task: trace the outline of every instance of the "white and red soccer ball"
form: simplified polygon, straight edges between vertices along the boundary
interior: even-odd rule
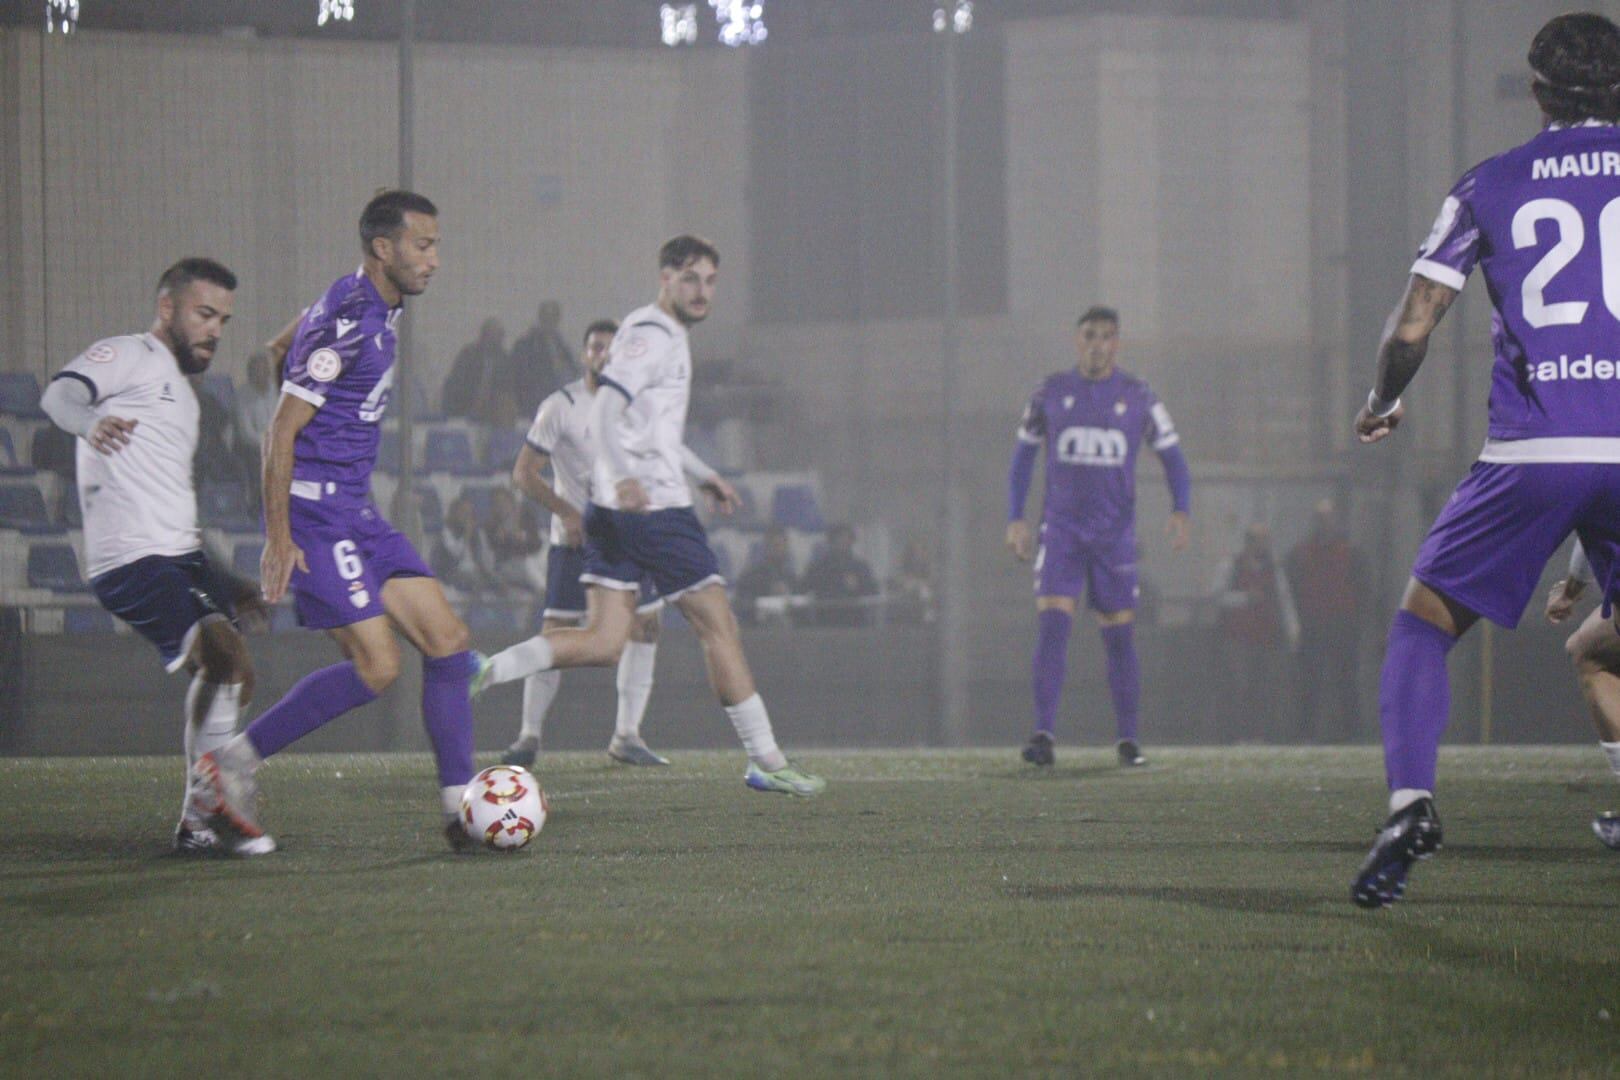
[[[461,821],[468,834],[495,850],[509,852],[524,848],[543,827],[549,811],[548,801],[537,779],[520,766],[498,765],[482,770],[465,786],[460,809]]]

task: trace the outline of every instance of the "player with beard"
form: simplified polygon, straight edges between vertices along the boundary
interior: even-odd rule
[[[552,393],[542,401],[511,474],[515,486],[553,513],[542,632],[578,625],[585,618],[587,605],[584,584],[583,509],[587,501],[596,450],[589,423],[599,385],[596,379],[611,356],[611,343],[619,328],[613,320],[596,320],[584,331],[582,359],[586,374]],[[666,766],[670,762],[647,746],[639,731],[653,687],[662,601],[647,596],[637,610],[637,620],[619,661],[616,677],[618,701],[615,729],[606,752],[612,760],[635,766]],[[529,675],[524,679],[520,735],[500,759],[505,763],[531,767],[539,751],[542,724],[560,687],[561,671],[553,670]],[[553,475],[549,483],[543,475],[548,465]],[[702,466],[709,478],[715,471]]]
[[[596,441],[589,502],[584,515],[586,618],[584,629],[556,629],[530,639],[482,661],[474,689],[554,669],[617,664],[634,627],[644,576],[651,578],[656,595],[678,606],[701,640],[711,684],[749,756],[744,782],[756,790],[813,797],[825,788],[824,779],[794,767],[778,747],[766,708],[756,689],[714,553],[692,506],[684,434],[692,377],[688,331],[707,316],[718,276],[719,252],[705,240],[688,234],[668,241],[659,252],[660,289],[657,301],[630,313],[612,342],[609,361],[598,377],[589,426]],[[716,474],[701,483],[723,511],[739,501],[732,486]]]
[[[256,772],[265,759],[344,713],[374,700],[396,680],[400,666],[399,632],[423,654],[422,715],[436,759],[446,838],[455,851],[477,850],[455,816],[463,788],[474,772],[472,717],[467,687],[475,665],[466,628],[411,542],[384,519],[369,497],[382,422],[395,376],[396,326],[405,298],[423,293],[439,264],[437,209],[424,196],[396,189],[374,196],[361,215],[359,231],[365,260],[358,271],[338,279],[300,319],[284,363],[282,394],[266,440],[263,479],[266,542],[260,568],[265,599],[273,604],[291,588],[300,625],[329,631],[346,659],[305,677],[242,734],[214,753],[201,756],[195,770],[212,812],[243,836],[259,836]]]
[[[238,279],[225,266],[207,258],[187,258],[166,269],[158,284],[156,317],[147,333],[110,338],[94,344],[54,376],[40,403],[55,425],[77,437],[77,484],[84,525],[84,573],[101,605],[153,643],[169,673],[184,670],[193,676],[186,697],[183,743],[189,770],[198,757],[225,744],[235,733],[240,713],[252,695],[254,673],[246,645],[232,620],[237,613],[263,615],[256,588],[216,569],[202,551],[192,467],[199,436],[199,403],[188,378],[208,370],[231,312]],[[188,781],[173,844],[177,852],[192,854],[222,851],[251,856],[275,851],[275,842],[263,833],[223,842],[196,803]]]
[[[1388,816],[1351,885],[1352,900],[1362,907],[1388,906],[1402,897],[1411,865],[1439,851],[1443,834],[1433,798],[1439,745],[1450,709],[1447,653],[1481,615],[1506,628],[1514,627],[1537,586],[1543,566],[1571,532],[1577,532],[1610,608],[1620,561],[1620,433],[1620,293],[1616,225],[1620,211],[1620,131],[1620,27],[1599,14],[1558,15],[1537,32],[1528,54],[1532,91],[1543,113],[1544,128],[1525,143],[1469,169],[1452,188],[1410,271],[1405,294],[1386,324],[1372,389],[1353,426],[1361,443],[1376,443],[1393,434],[1405,414],[1399,398],[1423,363],[1430,338],[1476,265],[1482,270],[1493,308],[1494,354],[1487,440],[1477,461],[1438,515],[1418,553],[1403,600],[1389,633],[1380,686],[1380,715],[1389,798]]]

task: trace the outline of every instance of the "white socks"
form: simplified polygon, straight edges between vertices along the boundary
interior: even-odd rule
[[[544,637],[538,634],[494,655],[491,659],[490,685],[509,682],[551,669],[553,661],[553,649]]]
[[[1432,798],[1432,792],[1421,789],[1397,789],[1391,793],[1389,801],[1390,813],[1395,814],[1421,799]]]
[[[540,740],[543,721],[548,714],[559,688],[562,675],[561,671],[554,669],[531,674],[525,677],[523,687],[520,737]]]
[[[618,739],[639,739],[640,728],[652,690],[657,647],[656,643],[643,643],[632,641],[627,643],[621,655],[616,676],[618,699],[614,737]],[[766,720],[766,731],[770,731]]]
[[[187,763],[186,785],[181,817],[191,819],[190,768],[203,754],[218,750],[231,740],[235,733],[240,713],[241,683],[215,684],[207,682],[199,675],[193,678],[186,695],[183,742]]]
[[[186,695],[186,723],[184,740],[188,763],[194,763],[202,754],[218,750],[234,735],[240,714],[241,683],[215,684],[205,682],[200,675],[193,678]]]
[[[1600,740],[1599,744],[1607,758],[1611,769],[1617,779],[1620,779],[1620,742],[1605,742]]]
[[[455,818],[459,816],[461,800],[466,785],[453,785],[441,788],[441,806],[446,817]]]
[[[764,771],[773,772],[785,767],[787,763],[785,756],[777,746],[766,709],[760,696],[757,693],[741,703],[725,707],[725,711],[732,723],[750,759]]]

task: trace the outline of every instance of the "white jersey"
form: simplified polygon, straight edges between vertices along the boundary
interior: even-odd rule
[[[693,498],[685,477],[682,452],[692,373],[688,336],[684,327],[654,304],[628,314],[612,343],[610,359],[598,380],[604,391],[622,392],[630,403],[616,431],[598,436],[616,438],[632,464],[632,478],[639,480],[647,495],[649,511],[692,506]],[[598,505],[617,510],[616,481],[605,455],[597,455],[593,472],[592,498]]]
[[[201,547],[192,470],[199,430],[199,405],[189,381],[166,346],[148,333],[103,339],[70,362],[54,378],[75,378],[91,388],[93,409],[99,418],[111,415],[138,422],[127,445],[109,455],[98,452],[83,438],[76,440],[77,485],[84,524],[85,576],[90,578],[151,555],[183,555]]]
[[[595,445],[590,429],[590,415],[595,392],[588,388],[584,379],[579,379],[552,393],[541,404],[526,437],[529,446],[550,458],[556,493],[582,513],[590,496],[590,483],[595,457]],[[553,514],[549,539],[553,545],[566,545],[567,541],[561,519]]]

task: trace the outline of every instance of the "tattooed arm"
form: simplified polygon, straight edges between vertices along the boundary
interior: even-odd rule
[[[1405,295],[1388,320],[1380,347],[1373,397],[1358,413],[1354,426],[1359,440],[1364,443],[1376,442],[1391,433],[1401,420],[1404,410],[1399,404],[1399,396],[1412,380],[1426,355],[1429,339],[1457,295],[1457,290],[1419,275],[1413,275],[1409,280]],[[1375,404],[1390,410],[1380,417],[1374,410]]]

